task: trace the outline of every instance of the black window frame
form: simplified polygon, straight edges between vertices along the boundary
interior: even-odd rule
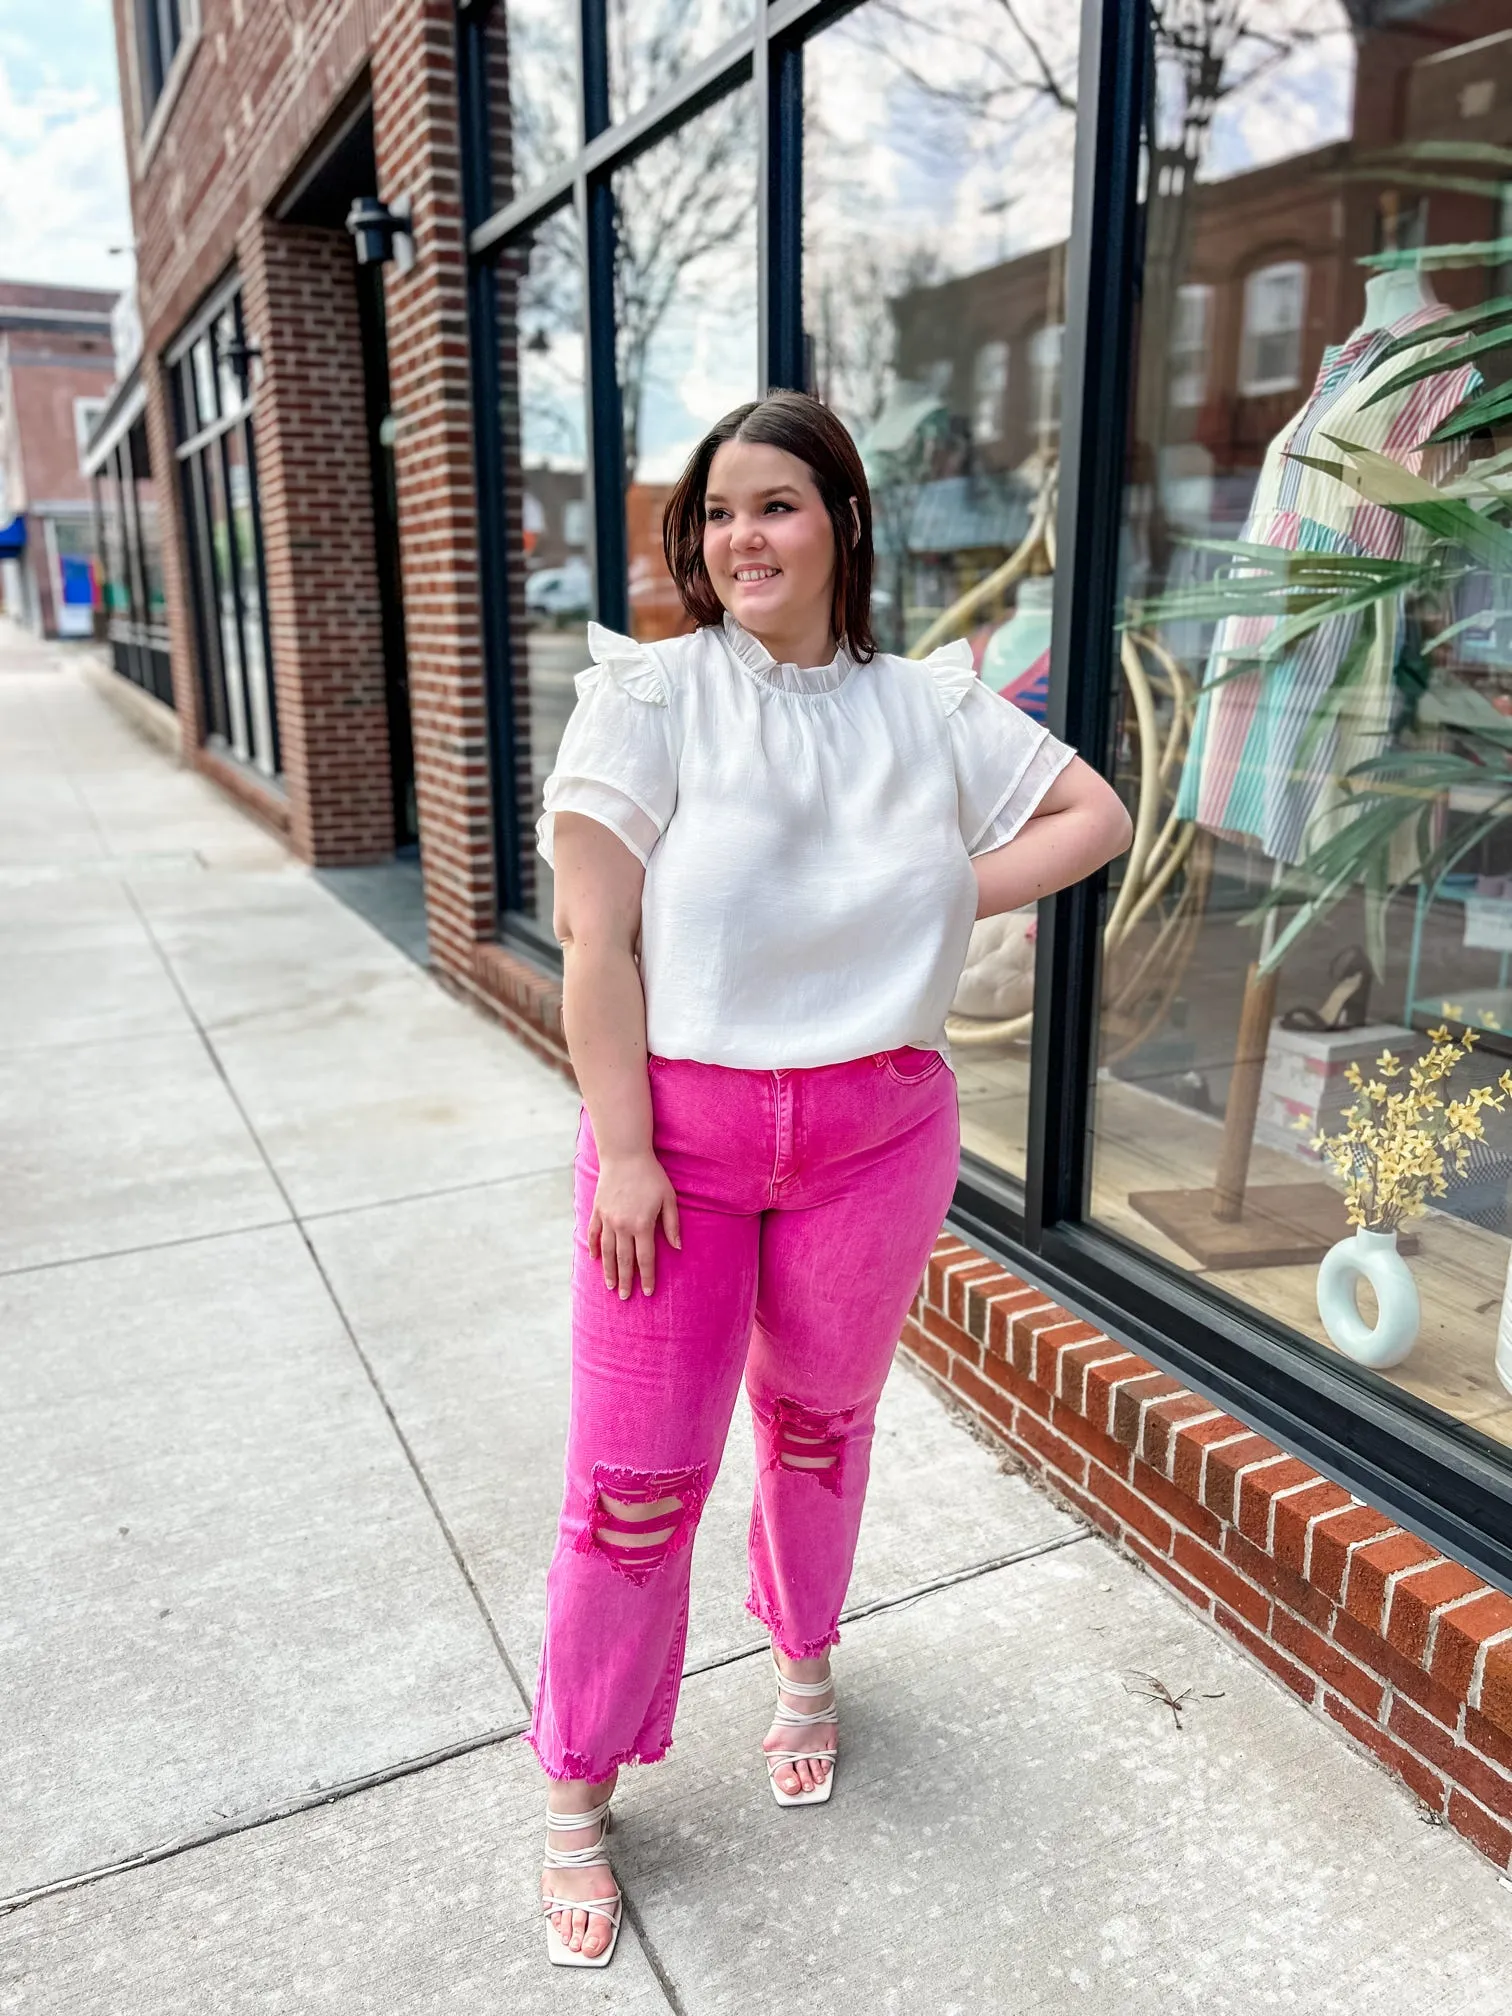
[[[1090,1219],[1102,924],[1108,883],[1101,874],[1040,904],[1024,1184],[967,1152],[949,1221],[966,1239],[1043,1285],[1064,1304],[1507,1589],[1512,1590],[1512,1463],[1502,1447],[1349,1362],[1311,1350],[1283,1325],[1190,1278]],[[612,172],[728,92],[753,82],[757,96],[760,384],[804,384],[802,107],[804,43],[860,0],[753,0],[751,22],[629,118],[610,127],[605,0],[578,0],[581,142],[574,156],[504,204],[494,204],[489,146],[487,18],[502,0],[459,5],[458,45],[488,703],[501,941],[560,971],[560,947],[518,904],[523,833],[516,798],[497,381],[498,331],[491,262],[562,204],[577,205],[585,245],[587,482],[599,621],[625,628],[625,529],[618,481],[595,481],[594,470],[618,470],[622,422],[614,364]],[[1110,775],[1124,465],[1106,444],[1126,440],[1142,265],[1141,162],[1153,71],[1153,22],[1148,0],[1082,0],[1077,132],[1062,355],[1058,535],[1049,707],[1050,728]]]
[[[186,38],[185,7],[182,0],[135,0],[134,14],[138,55],[143,121],[148,121],[161,97],[174,61]]]
[[[230,761],[240,763],[268,789],[282,791],[282,753],[269,610],[255,432],[254,350],[247,343],[239,277],[223,281],[165,352],[175,430],[175,454],[188,551],[190,600],[194,611],[198,675],[209,744]],[[258,610],[249,613],[237,554],[228,441],[239,434],[247,482]],[[230,578],[226,585],[235,614],[236,665],[228,665],[213,534],[214,516],[208,480],[213,473],[225,504]],[[261,648],[268,718],[271,772],[257,760],[253,730],[251,670],[246,643],[250,615],[254,618]],[[242,398],[234,412],[223,411],[218,328],[228,310],[232,313],[239,354],[231,366],[241,382]],[[212,343],[211,375],[216,413],[208,422],[200,417],[196,397],[194,352],[202,340]],[[231,727],[230,685],[235,678],[240,691],[249,749],[245,759],[235,750]]]

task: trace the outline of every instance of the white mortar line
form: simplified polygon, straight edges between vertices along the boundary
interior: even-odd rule
[[[1436,1641],[1440,1619],[1453,1611],[1482,1599],[1490,1591],[1486,1586],[1469,1591],[1459,1598],[1452,1599],[1439,1607],[1431,1614],[1423,1661],[1424,1669],[1430,1672],[1436,1651]]]
[[[1481,1708],[1481,1697],[1487,1656],[1490,1650],[1512,1641],[1512,1626],[1485,1640],[1478,1648],[1472,1672],[1470,1687],[1467,1691],[1467,1704],[1479,1712]]]

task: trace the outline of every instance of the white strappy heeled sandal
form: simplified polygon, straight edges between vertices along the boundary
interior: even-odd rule
[[[778,1750],[765,1753],[773,1799],[781,1806],[799,1806],[827,1802],[833,1789],[837,1757],[836,1748],[824,1750]],[[838,1704],[811,1711],[796,1710],[780,1698],[783,1690],[801,1697],[816,1697],[833,1691],[832,1676],[816,1682],[790,1679],[782,1673],[773,1653],[779,1691],[774,1720],[784,1728],[804,1729],[823,1723],[838,1724]],[[816,1786],[791,1794],[776,1783],[776,1772],[799,1761],[826,1761],[831,1768]]]
[[[606,1967],[615,1952],[620,1924],[622,1901],[618,1889],[612,1899],[571,1899],[547,1893],[541,1904],[545,1916],[549,1962],[560,1967]],[[553,1811],[548,1802],[547,1819],[549,1829],[564,1831],[599,1825],[598,1840],[578,1849],[556,1849],[548,1843],[545,1850],[545,1868],[582,1870],[611,1862],[604,1846],[609,1824],[610,1799],[599,1805],[583,1813],[564,1814]],[[591,1957],[565,1942],[550,1919],[555,1911],[580,1911],[609,1918],[611,1926],[610,1941],[601,1953]]]

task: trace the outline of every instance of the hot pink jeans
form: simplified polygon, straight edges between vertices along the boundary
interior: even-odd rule
[[[659,1760],[670,1745],[686,1638],[692,1538],[723,1451],[742,1375],[757,1425],[757,1482],[749,1533],[750,1609],[789,1656],[814,1657],[837,1641],[868,1475],[874,1413],[904,1320],[952,1194],[960,1161],[956,1079],[938,1052],[906,1048],[818,1068],[761,1071],[650,1057],[655,1151],[678,1193],[682,1248],[672,1249],[658,1229],[654,1294],[619,1298],[586,1247],[599,1163],[586,1107],[580,1117],[575,1172],[571,1403],[564,1506],[547,1582],[546,1630],[529,1742],[551,1777],[600,1780],[619,1764]],[[604,1496],[632,1509],[673,1497],[677,1510],[638,1520],[610,1510]]]

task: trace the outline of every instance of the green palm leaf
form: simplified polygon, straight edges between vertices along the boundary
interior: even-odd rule
[[[1437,319],[1429,325],[1403,334],[1386,345],[1381,354],[1383,362],[1410,349],[1451,336],[1479,329],[1490,321],[1512,320],[1512,295],[1504,295]]]
[[[1497,324],[1414,363],[1391,377],[1362,402],[1362,410],[1415,382],[1457,369],[1461,365],[1487,352],[1512,345],[1512,319]]]
[[[1504,384],[1492,388],[1462,405],[1443,423],[1426,438],[1428,443],[1437,443],[1462,437],[1482,427],[1492,426],[1512,413],[1512,384]]]

